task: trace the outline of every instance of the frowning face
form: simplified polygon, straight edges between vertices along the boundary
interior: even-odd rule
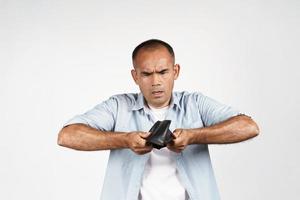
[[[135,59],[133,63],[135,68],[131,72],[133,78],[135,82],[139,87],[148,104],[149,105],[156,108],[161,108],[169,105],[172,95],[173,88],[174,82],[177,78],[181,67],[177,64],[174,65],[174,59],[165,47],[160,47],[160,48],[148,50],[140,50]]]

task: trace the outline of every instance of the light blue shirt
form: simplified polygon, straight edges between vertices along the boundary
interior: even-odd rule
[[[143,95],[130,93],[131,94],[122,94],[113,96],[82,115],[76,116],[64,125],[82,123],[103,131],[111,131],[122,132],[141,131],[148,132],[155,122],[149,108],[145,105]],[[220,103],[200,93],[177,92],[173,92],[172,99],[166,119],[171,120],[170,130],[173,131],[177,128],[197,128],[210,126],[216,124],[239,114],[239,112],[231,107]],[[101,195],[101,200],[137,200],[142,180],[144,168],[150,154],[138,155],[129,149],[119,149],[110,151],[109,159]],[[210,159],[208,147],[206,144],[195,144],[189,146],[176,156],[176,164],[180,180],[185,188],[191,200],[218,200],[220,199]]]

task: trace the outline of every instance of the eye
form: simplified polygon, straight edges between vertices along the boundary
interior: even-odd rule
[[[150,76],[152,74],[147,72],[142,72],[142,74],[141,72],[142,76]]]
[[[167,68],[166,70],[163,70],[158,73],[163,74],[169,73],[168,72]]]

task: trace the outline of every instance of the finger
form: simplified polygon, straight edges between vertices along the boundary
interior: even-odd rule
[[[136,153],[141,155],[144,154],[148,153],[152,151],[152,148],[145,148],[141,149],[140,148],[137,152],[136,150]]]
[[[153,147],[151,146],[146,146],[145,149],[145,151],[149,151],[148,152],[152,151]]]
[[[173,146],[175,148],[177,148],[178,144],[179,146],[180,139],[178,136],[177,138],[173,138],[171,142],[169,144]]]
[[[181,132],[181,130],[179,129],[177,129],[172,133],[175,138],[178,138]]]
[[[140,147],[139,149],[143,150],[147,150],[151,151],[153,148],[151,144],[146,143],[146,144]]]
[[[172,134],[173,138],[173,140],[177,138],[178,137],[176,132],[175,130]]]
[[[140,138],[139,142],[138,143],[139,147],[141,148],[145,148],[145,147],[149,148],[153,148],[151,144],[152,143],[148,143],[147,140],[143,139],[145,138]]]
[[[180,153],[183,149],[184,151],[185,146],[180,143],[180,139],[174,139],[174,140],[167,144],[167,148],[168,148],[173,151],[177,153]]]
[[[176,148],[172,145],[167,145],[167,148],[172,151],[175,152],[176,152]]]
[[[147,143],[147,141],[145,139],[141,138],[139,142],[139,146],[140,148],[144,148],[144,147],[148,146]]]
[[[173,150],[174,146],[170,144],[167,144],[167,148],[170,150]]]
[[[142,137],[144,139],[146,139],[150,134],[150,132],[143,132],[139,134],[141,138]]]
[[[179,149],[175,148],[172,146],[167,146],[168,149],[176,153],[180,153],[182,151]]]
[[[174,146],[175,142],[174,144],[174,140],[177,138],[172,138],[172,140],[165,145],[170,146]]]

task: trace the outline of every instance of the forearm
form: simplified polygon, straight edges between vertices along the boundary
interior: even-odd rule
[[[215,125],[208,127],[192,129],[187,130],[190,134],[191,139],[189,144],[218,144],[235,143],[250,139],[258,135],[259,133],[259,129],[255,122],[249,117],[244,115],[240,115],[231,118],[225,121]]]
[[[100,131],[83,124],[74,124],[63,128],[60,132],[58,136],[58,145],[78,150],[86,151],[103,150],[113,149],[126,148],[128,147],[128,142],[127,133],[117,133]]]

